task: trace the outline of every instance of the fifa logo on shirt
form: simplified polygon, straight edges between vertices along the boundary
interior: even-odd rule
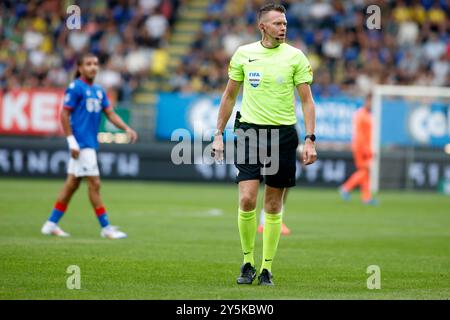
[[[81,28],[81,10],[79,6],[75,5],[71,5],[67,8],[66,13],[71,15],[66,19],[66,25],[69,30],[73,30],[75,29],[80,30]]]
[[[256,88],[260,83],[262,77],[262,73],[258,71],[251,71],[249,72],[248,73],[248,80],[251,86]]]

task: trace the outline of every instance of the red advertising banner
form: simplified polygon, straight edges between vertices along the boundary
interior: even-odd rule
[[[60,123],[60,113],[64,97],[64,90],[52,89],[15,89],[2,94],[0,92],[0,134],[23,135],[62,135],[62,129]]]

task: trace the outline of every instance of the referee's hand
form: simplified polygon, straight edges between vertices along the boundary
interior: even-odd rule
[[[315,149],[315,145],[314,142],[313,142],[308,139],[307,139],[304,144],[302,155],[303,163],[301,164],[306,165],[308,165],[314,163],[317,159],[317,153]]]
[[[219,163],[223,162],[224,156],[224,148],[223,137],[220,135],[216,136],[215,135],[214,140],[212,146],[212,154],[211,154],[215,161]]]

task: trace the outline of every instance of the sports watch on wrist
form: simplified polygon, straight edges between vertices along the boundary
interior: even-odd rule
[[[214,136],[219,136],[219,135],[223,136],[223,132],[219,129],[216,129],[214,132]]]
[[[306,140],[306,139],[310,139],[313,143],[314,141],[315,143],[316,137],[314,134],[310,134],[305,136],[305,142]]]

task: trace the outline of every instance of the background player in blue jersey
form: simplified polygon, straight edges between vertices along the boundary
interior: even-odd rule
[[[98,58],[92,54],[84,54],[77,62],[77,68],[75,79],[66,90],[63,109],[61,115],[62,126],[66,136],[71,155],[68,165],[68,174],[67,179],[48,220],[42,228],[41,232],[46,235],[53,235],[65,237],[70,236],[57,225],[64,214],[72,196],[78,188],[82,178],[85,177],[88,185],[89,198],[96,215],[101,226],[101,236],[110,239],[119,239],[128,236],[109,223],[107,213],[100,195],[100,180],[97,159],[98,142],[97,136],[101,119],[101,113],[104,112],[106,116],[115,126],[126,131],[129,135],[133,144],[137,139],[137,133],[125,124],[119,116],[115,113],[110,105],[104,89],[99,85],[94,83],[94,79],[98,71]]]

